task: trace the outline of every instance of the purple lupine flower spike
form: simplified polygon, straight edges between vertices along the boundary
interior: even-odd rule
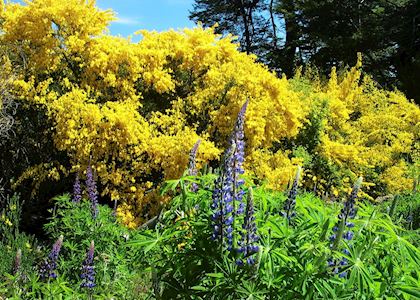
[[[201,141],[199,138],[196,143],[194,145],[190,152],[189,157],[188,171],[188,175],[192,176],[196,176],[197,175],[196,162],[196,156],[198,148],[201,142]],[[195,183],[194,182],[191,186],[191,191],[193,192],[197,192],[198,188],[198,185]]]
[[[338,216],[339,221],[334,227],[336,232],[339,234],[334,234],[338,239],[342,237],[348,240],[351,240],[353,236],[353,232],[350,229],[354,227],[354,223],[348,220],[355,218],[357,212],[357,208],[355,207],[356,199],[362,183],[362,177],[359,177],[355,183],[353,187],[352,191],[348,199],[345,203]],[[334,240],[336,245],[339,242],[335,237]],[[348,231],[345,231],[345,227],[347,227]]]
[[[257,229],[255,221],[254,210],[254,205],[252,188],[250,188],[248,193],[246,211],[244,220],[244,224],[242,226],[243,230],[241,233],[241,238],[238,242],[238,252],[242,254],[242,257],[235,262],[240,266],[244,265],[244,259],[248,265],[253,265],[255,262],[254,254],[259,251],[259,247],[255,243],[259,240],[259,236],[257,234]]]
[[[339,221],[333,228],[334,234],[330,238],[331,243],[332,241],[331,248],[336,250],[339,245],[341,238],[349,241],[353,239],[354,232],[350,229],[354,227],[354,223],[349,221],[350,219],[354,219],[357,212],[357,208],[355,207],[357,196],[361,186],[363,178],[359,177],[355,183],[353,187],[352,191],[348,199],[345,203],[338,216]],[[339,277],[343,278],[347,276],[347,272],[340,270],[347,265],[347,261],[346,257],[341,259],[329,259],[329,265],[335,269],[333,270],[339,270],[335,274],[339,273]],[[349,249],[345,249],[341,252],[346,255],[350,255]]]
[[[18,249],[16,254],[12,270],[12,275],[17,275],[19,273],[21,266],[22,257],[22,253],[21,249]]]
[[[212,198],[213,202],[211,206],[214,212],[212,216],[212,219],[214,227],[214,231],[212,237],[213,240],[219,239],[223,245],[226,241],[228,250],[232,250],[233,238],[233,214],[232,177],[232,168],[230,167],[233,157],[231,147],[225,153],[222,161],[221,174],[216,180]]]
[[[78,203],[81,201],[82,197],[82,190],[79,175],[79,173],[77,173],[76,176],[73,188],[73,201],[74,203]]]
[[[214,231],[212,235],[212,240],[220,239],[224,247],[225,245],[230,252],[233,248],[234,222],[236,215],[243,213],[244,209],[244,205],[242,200],[244,193],[241,187],[245,182],[238,176],[244,173],[242,166],[244,159],[244,131],[243,133],[245,112],[249,101],[247,101],[242,107],[238,115],[233,132],[229,139],[228,147],[224,153],[219,176],[215,182],[215,187],[212,197],[213,201],[211,206],[214,212],[212,216]],[[235,202],[239,202],[237,208]]]
[[[91,202],[91,205],[92,215],[94,219],[97,217],[98,213],[98,195],[97,188],[92,169],[90,162],[87,169],[86,178],[86,185],[89,198]]]
[[[245,193],[242,188],[244,181],[240,177],[244,172],[243,165],[245,153],[244,130],[245,114],[249,103],[248,99],[241,108],[236,121],[235,125],[234,130],[230,138],[229,144],[233,151],[233,158],[232,162],[233,174],[233,195],[234,201],[238,201],[238,205],[237,209],[234,214],[240,215],[244,212],[245,206],[243,202],[243,197]]]
[[[57,275],[55,271],[57,267],[57,262],[59,254],[63,241],[63,235],[61,235],[54,244],[52,249],[49,255],[40,268],[40,274],[41,278],[45,279],[49,278],[53,278],[53,279],[57,277]]]
[[[293,182],[292,186],[289,192],[289,194],[284,206],[284,210],[282,213],[283,216],[287,218],[289,222],[296,214],[294,210],[296,203],[296,198],[297,194],[300,175],[301,171],[301,167],[299,166],[298,166],[294,181]]]
[[[82,280],[81,287],[91,289],[95,287],[95,281],[94,260],[94,241],[92,240],[88,251],[82,265],[82,272],[80,276]]]

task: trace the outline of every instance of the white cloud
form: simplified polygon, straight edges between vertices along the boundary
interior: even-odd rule
[[[125,17],[118,17],[118,19],[114,21],[113,22],[113,23],[125,25],[137,25],[141,24],[140,20],[137,19],[139,18]]]

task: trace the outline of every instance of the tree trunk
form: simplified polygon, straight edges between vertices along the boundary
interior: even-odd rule
[[[244,4],[242,0],[238,0],[236,1],[239,8],[240,12],[243,22],[244,26],[245,42],[245,49],[247,54],[249,54],[251,51],[251,38],[249,24],[247,16],[247,12],[246,12]]]
[[[285,73],[288,78],[292,77],[294,73],[295,61],[296,52],[298,44],[299,36],[299,29],[297,20],[296,9],[295,5],[294,0],[284,0],[282,7],[284,11],[284,15],[286,34],[286,39],[284,47],[284,56],[282,60],[283,62],[281,67],[284,74]]]
[[[274,0],[271,0],[269,5],[269,9],[270,17],[273,33],[273,46],[274,50],[277,49],[277,41],[276,26],[274,17],[273,6]]]

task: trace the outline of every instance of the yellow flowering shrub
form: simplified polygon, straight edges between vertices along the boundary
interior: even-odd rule
[[[266,181],[269,188],[283,189],[294,174],[297,165],[307,163],[306,178],[315,178],[319,188],[330,189],[336,195],[340,187],[343,191],[351,184],[350,177],[367,174],[370,179],[393,191],[404,189],[409,184],[401,180],[398,187],[391,184],[395,168],[405,174],[404,157],[410,150],[419,132],[419,109],[398,92],[388,92],[377,88],[367,77],[361,81],[360,63],[339,78],[334,69],[327,85],[323,86],[314,72],[311,83],[306,82],[305,76],[291,80],[280,78],[256,61],[256,57],[238,51],[230,36],[224,37],[214,34],[213,28],[204,29],[200,27],[181,31],[153,32],[141,30],[142,40],[136,44],[125,38],[107,35],[107,26],[114,17],[113,12],[98,10],[93,0],[33,0],[24,3],[2,3],[0,15],[1,43],[21,55],[11,57],[12,63],[23,66],[14,82],[14,91],[22,103],[44,108],[54,128],[52,136],[56,149],[65,153],[72,167],[56,164],[42,164],[29,169],[18,182],[30,177],[38,181],[49,179],[57,180],[61,177],[83,172],[90,160],[97,175],[103,198],[121,201],[117,211],[126,225],[134,227],[155,213],[168,199],[159,195],[158,189],[163,181],[181,176],[187,165],[189,151],[198,139],[202,140],[197,155],[197,167],[216,161],[220,157],[241,106],[249,98],[245,124],[246,148],[245,166],[247,174]],[[298,156],[293,141],[302,141],[309,137],[307,128],[316,123],[317,108],[326,113],[319,118],[318,142],[309,150],[299,150],[302,156]],[[327,177],[334,172],[341,176],[346,185],[339,187]],[[321,157],[330,172],[317,174],[317,157]]]
[[[68,172],[83,172],[90,158],[102,189],[102,195],[121,202],[118,211],[126,224],[132,227],[155,212],[166,200],[155,191],[163,180],[179,177],[187,166],[189,151],[198,138],[202,140],[197,156],[198,167],[218,159],[234,124],[237,113],[244,102],[250,98],[246,125],[247,153],[258,151],[269,153],[266,149],[282,139],[296,135],[305,115],[297,93],[290,89],[287,79],[279,79],[264,66],[255,62],[255,57],[239,52],[229,37],[222,38],[209,29],[198,28],[164,32],[138,31],[143,37],[139,43],[133,43],[128,39],[106,35],[107,25],[114,17],[112,12],[96,9],[94,1],[74,0],[70,1],[34,0],[24,4],[7,3],[1,13],[3,35],[1,37],[3,43],[20,47],[26,64],[15,84],[15,91],[26,105],[44,105],[54,125],[54,142],[58,150],[66,152],[73,167]],[[249,156],[248,166],[281,162],[273,181],[290,174],[292,163],[287,156],[278,153],[265,163],[266,156]],[[36,175],[37,171],[45,173],[45,164],[27,170],[18,183],[31,176],[38,179],[51,178],[56,180],[58,176]],[[256,168],[251,173],[265,175]]]
[[[321,161],[327,171],[324,175],[324,182],[319,187],[333,194],[338,194],[337,188],[344,192],[349,192],[349,184],[344,181],[350,182],[361,175],[365,177],[366,189],[372,189],[369,196],[378,196],[387,193],[398,193],[412,188],[414,179],[410,174],[406,163],[413,160],[412,152],[418,145],[420,138],[420,109],[413,103],[407,100],[403,94],[397,91],[388,91],[381,89],[367,76],[362,76],[360,55],[357,64],[339,76],[334,68],[327,84],[321,88],[309,85],[310,92],[304,92],[308,99],[304,100],[315,110],[321,111],[323,105],[325,113],[323,117],[317,116],[319,124],[319,137],[318,144],[313,148],[313,152],[317,157],[319,166],[311,166],[313,174],[319,177]],[[308,184],[313,185],[314,181],[308,178]],[[340,187],[338,181],[343,183]]]

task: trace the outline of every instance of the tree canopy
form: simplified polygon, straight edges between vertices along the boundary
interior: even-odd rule
[[[212,26],[218,22],[217,32],[222,33],[231,33],[237,35],[242,49],[257,54],[261,60],[277,71],[291,77],[297,66],[308,63],[319,68],[322,74],[328,74],[332,66],[341,67],[355,64],[357,52],[362,52],[364,60],[364,70],[383,86],[389,88],[397,87],[419,103],[420,99],[420,88],[417,83],[420,78],[420,0],[325,0],[315,1],[293,0],[254,0],[220,1],[196,0],[190,18],[207,26]]]

